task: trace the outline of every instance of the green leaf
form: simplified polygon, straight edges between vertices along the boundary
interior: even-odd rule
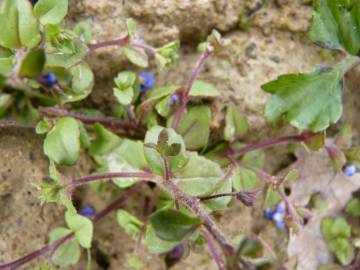
[[[229,106],[228,104],[225,120],[224,139],[230,142],[237,140],[246,133],[248,129],[248,125],[246,119],[242,114],[236,107],[235,105],[231,104]]]
[[[150,169],[155,173],[159,175],[163,175],[164,167],[163,157],[161,155],[158,151],[152,147],[147,147],[147,145],[157,145],[160,133],[165,129],[159,126],[155,126],[149,130],[146,134],[145,138],[144,151],[145,158]],[[179,170],[185,166],[188,160],[185,148],[184,142],[181,136],[176,133],[173,129],[167,128],[166,130],[168,134],[169,139],[168,140],[168,145],[179,144],[181,145],[181,149],[179,154],[175,156],[168,157],[170,168],[172,172]]]
[[[274,208],[281,200],[281,198],[279,194],[270,186],[267,189],[265,197],[264,206],[264,208],[269,209],[274,209]]]
[[[327,48],[344,50],[353,55],[358,55],[360,51],[360,2],[355,0],[316,0],[314,2],[313,23],[309,35],[311,40],[321,46]]]
[[[310,130],[316,132],[326,129],[329,125],[338,121],[341,116],[342,110],[341,91],[342,93],[342,73],[336,70],[326,72],[318,72],[303,74],[294,74],[282,75],[276,80],[268,83],[262,86],[263,90],[273,95],[267,103],[265,109],[265,115],[271,121],[279,120],[283,116],[291,124],[300,129]]]
[[[183,168],[173,173],[174,178],[173,180],[178,186],[180,188],[191,196],[212,195],[227,192],[231,192],[232,185],[229,179],[224,178],[224,174],[218,164],[204,157],[199,155],[195,152],[189,152],[188,155],[189,160]],[[209,207],[215,210],[224,209],[230,201],[232,197],[223,197],[204,203]]]
[[[13,56],[10,56],[6,57],[1,57],[0,60],[0,74],[6,76],[10,76],[12,72],[14,65],[15,57]]]
[[[65,100],[68,101],[77,101],[83,99],[89,95],[90,94],[94,84],[94,75],[92,71],[88,65],[84,62],[81,63],[71,68],[70,71],[72,78],[71,85],[72,93],[66,93],[65,96]]]
[[[108,172],[127,172],[142,171],[147,169],[147,163],[145,159],[144,152],[143,143],[140,141],[135,141],[127,139],[123,139],[120,145],[108,153],[103,156],[104,164]],[[113,180],[119,187],[124,188],[129,187],[140,180],[137,178],[114,178]]]
[[[18,48],[20,45],[18,34],[17,5],[17,0],[3,0],[0,11],[0,29],[1,27],[0,36],[0,45],[7,48]]]
[[[179,241],[166,241],[159,238],[155,232],[154,228],[150,225],[149,226],[148,224],[147,229],[145,234],[144,243],[149,250],[152,254],[161,254],[171,250],[176,246],[178,245]]]
[[[116,98],[119,103],[126,106],[130,104],[134,100],[135,94],[135,89],[136,75],[134,72],[128,71],[125,71],[118,73],[117,77],[114,80],[116,86],[113,90]]]
[[[156,104],[155,108],[158,114],[166,118],[169,115],[171,106],[170,103],[170,96],[167,96],[159,100]]]
[[[34,8],[34,12],[36,16],[40,18],[40,23],[44,25],[51,24],[59,24],[63,20],[66,15],[68,11],[68,0],[38,0]]]
[[[5,94],[0,94],[0,117],[2,117],[9,107],[13,104],[14,100],[13,96],[9,94],[7,94],[3,93]]]
[[[175,63],[175,62],[178,57],[178,51],[180,46],[180,42],[178,41],[173,41],[157,49],[156,52],[155,59],[157,64],[160,69],[170,66]]]
[[[202,148],[207,146],[210,133],[211,116],[211,112],[209,107],[205,105],[190,107],[183,116],[177,128],[178,133],[183,136],[185,142],[186,148],[190,150],[194,150]],[[168,121],[167,126],[171,126],[173,121],[174,117],[170,117]]]
[[[345,238],[337,238],[333,240],[331,240],[328,244],[328,246],[329,250],[335,253],[336,257],[341,264],[345,266],[345,265],[349,265],[352,261],[354,257],[354,249],[349,240]]]
[[[262,252],[263,248],[260,242],[255,238],[249,237],[242,235],[240,235],[234,239],[237,247],[238,253],[244,256],[251,258],[255,258],[260,256]]]
[[[41,41],[40,28],[38,22],[33,13],[32,7],[31,3],[27,0],[17,0],[18,10],[18,32],[20,41],[22,45],[28,48],[32,48],[38,45]]]
[[[89,149],[89,153],[94,156],[101,155],[105,154],[113,150],[121,141],[119,137],[105,128],[101,125],[97,123],[94,126],[95,139],[91,142],[91,145]]]
[[[90,44],[92,40],[91,24],[90,20],[84,20],[86,21],[82,21],[76,24],[73,30],[76,35],[80,38],[80,40],[86,44]]]
[[[38,75],[42,73],[45,63],[45,53],[43,49],[36,49],[27,54],[23,60],[22,60],[19,72],[19,75],[23,77],[34,78],[38,76]]]
[[[148,57],[144,50],[139,48],[127,47],[123,47],[124,52],[126,56],[129,60],[132,63],[138,66],[143,68],[147,68],[148,66]]]
[[[58,119],[55,125],[52,129],[47,135],[44,142],[44,152],[49,158],[57,163],[65,165],[71,165],[75,164],[79,157],[80,145],[80,131],[78,122],[74,119],[70,117],[65,117]]]
[[[352,147],[345,150],[345,152],[346,158],[348,162],[357,163],[359,163],[360,161],[360,147]]]
[[[56,265],[63,268],[63,267],[67,267],[73,265],[74,265],[79,261],[81,253],[79,245],[75,240],[71,239],[60,246],[52,256],[51,261]],[[64,237],[72,232],[72,231],[66,228],[60,227],[53,229],[49,234],[49,243],[52,243]]]
[[[351,228],[344,218],[338,217],[336,218],[326,218],[322,219],[321,224],[321,230],[324,237],[326,241],[328,241],[341,237],[346,238],[350,238],[351,234]]]
[[[305,143],[305,144],[310,150],[317,151],[323,148],[325,144],[325,132],[320,132],[312,136],[303,142]]]
[[[67,225],[74,233],[76,238],[81,246],[85,248],[90,248],[91,246],[92,239],[93,233],[93,224],[91,220],[81,215],[67,211],[65,214],[65,220]]]
[[[256,188],[258,181],[258,179],[256,173],[251,170],[247,169],[236,168],[231,178],[233,185],[233,186],[236,191],[248,190]]]
[[[354,216],[355,217],[360,217],[360,198],[353,198],[346,206],[346,212]]]
[[[154,213],[150,216],[150,221],[154,229],[157,236],[164,240],[169,241],[180,241],[192,230],[194,226],[199,225],[203,222],[198,218],[192,217],[185,214],[179,211],[174,210],[170,209],[164,210],[159,210]]]
[[[265,163],[265,159],[266,157],[264,151],[260,150],[256,150],[256,151],[249,152],[244,155],[242,159],[243,164],[247,166],[258,168],[263,168]]]
[[[99,124],[97,122],[94,126],[95,139],[91,142],[91,146],[90,147],[89,152],[92,156],[96,156],[105,154],[113,150],[121,141],[121,139],[116,135]]]
[[[48,263],[43,263],[37,266],[32,270],[54,270],[54,268]],[[1,4],[1,0],[0,2]]]
[[[0,11],[0,45],[7,48],[17,48],[22,45],[28,48],[32,48],[36,46],[40,42],[41,38],[40,33],[39,26],[37,21],[33,14],[32,7],[29,1],[25,0],[3,0]]]
[[[46,52],[47,66],[54,66],[63,67],[69,69],[83,60],[87,52],[87,47],[82,43],[77,40],[72,36],[67,37],[63,38],[64,33],[61,33],[62,38],[54,38],[56,41],[55,47],[50,44],[46,44]]]
[[[81,148],[86,149],[88,149],[89,148],[91,144],[89,136],[86,129],[84,125],[81,121],[78,121],[80,130],[80,144]]]
[[[200,80],[196,80],[193,84],[190,92],[190,96],[194,96],[192,97],[198,96],[211,97],[215,97],[220,96],[220,94],[216,87],[211,84]]]
[[[62,205],[66,207],[69,212],[76,213],[76,210],[72,203],[71,198],[69,192],[65,189],[68,187],[68,183],[65,178],[59,173],[54,163],[55,162],[50,161],[49,172],[50,177],[45,177],[42,182],[41,187],[41,193],[40,198],[43,203],[57,203]]]
[[[169,95],[173,93],[177,90],[178,86],[174,85],[170,85],[166,86],[163,86],[154,88],[149,91],[149,94],[145,102],[143,103],[150,103],[160,99]]]
[[[36,125],[36,129],[35,130],[37,134],[44,134],[48,132],[49,132],[52,127],[52,125],[51,121],[47,118],[46,117],[43,119]]]
[[[120,226],[124,229],[127,234],[131,236],[134,240],[136,240],[140,234],[141,229],[144,223],[137,218],[126,211],[122,209],[121,209],[117,211],[117,220]]]
[[[133,18],[130,18],[126,19],[126,22],[128,34],[130,38],[130,39],[134,39],[135,35],[136,27],[136,23],[134,19]]]

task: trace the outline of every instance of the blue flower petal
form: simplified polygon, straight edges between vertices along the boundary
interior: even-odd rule
[[[276,221],[275,223],[277,228],[280,229],[285,229],[286,225],[284,221]]]
[[[274,215],[274,212],[268,209],[265,209],[264,212],[264,217],[269,220],[272,220]]]
[[[91,207],[86,207],[80,211],[79,214],[85,216],[91,216],[96,214],[95,210]]]
[[[275,209],[276,214],[277,213],[282,213],[280,214],[285,213],[285,209],[282,205],[278,204]]]
[[[175,94],[171,96],[169,101],[170,105],[174,105],[178,102],[179,98],[180,97],[176,94]]]
[[[343,171],[344,175],[350,177],[354,175],[355,175],[355,174],[357,170],[356,166],[353,164],[350,164],[346,165],[343,167]]]
[[[54,86],[57,82],[57,78],[55,74],[51,72],[50,72],[43,74],[40,79],[40,82],[45,85],[49,87],[50,87]]]
[[[141,77],[142,81],[141,85],[140,86],[140,92],[143,93],[154,86],[155,82],[155,80],[152,74],[148,72],[140,72],[139,76]]]

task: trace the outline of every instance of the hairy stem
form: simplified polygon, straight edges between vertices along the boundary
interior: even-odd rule
[[[136,47],[143,49],[147,52],[153,56],[155,56],[157,52],[155,48],[141,41],[136,41],[132,42],[132,44],[135,48]]]
[[[175,113],[174,120],[172,126],[173,129],[176,130],[182,118],[185,111],[186,106],[189,100],[189,96],[192,86],[199,74],[206,61],[212,53],[210,51],[206,49],[202,54],[198,60],[185,87],[183,90],[181,97],[181,101],[179,107]]]
[[[105,179],[120,178],[137,178],[147,180],[153,180],[157,178],[154,174],[147,172],[110,172],[108,173],[104,173],[91,175],[82,177],[72,180],[69,184],[69,188],[72,188],[90,183],[91,182],[97,181]]]
[[[308,132],[304,132],[304,133],[297,135],[286,136],[277,138],[274,138],[262,141],[254,144],[248,145],[239,149],[235,150],[231,149],[228,149],[226,154],[233,157],[242,155],[246,153],[251,152],[256,150],[268,148],[273,146],[287,143],[296,142],[303,142],[307,140],[315,135],[315,133]]]
[[[213,236],[220,245],[226,254],[233,254],[234,250],[222,232],[211,218],[207,212],[201,207],[199,198],[194,197],[190,196],[183,191],[177,187],[173,181],[163,181],[162,184],[164,188],[170,192],[173,196],[175,200],[183,204],[187,207],[196,215],[201,219],[205,227]]]
[[[70,116],[82,121],[83,122],[87,124],[90,124],[99,123],[103,125],[112,127],[131,128],[135,128],[134,123],[119,119],[104,117],[99,117],[91,116],[75,112],[70,112],[64,109],[57,107],[43,107],[39,109],[41,113],[45,114],[46,115],[55,115],[59,117],[68,116]]]
[[[48,253],[52,253],[54,251],[63,244],[74,237],[74,233],[70,233],[54,242],[43,247],[19,259],[9,263],[0,266],[0,270],[14,270]],[[134,193],[139,189],[141,185],[140,184],[132,187],[126,192],[122,194],[110,204],[98,213],[92,220],[95,223],[104,217],[111,212],[115,210],[123,203]]]
[[[222,255],[220,254],[219,253],[211,236],[206,231],[202,233],[204,234],[203,235],[207,241],[208,246],[209,250],[210,253],[213,258],[218,266],[218,269],[221,270],[226,270],[226,263]]]
[[[128,45],[129,41],[129,39],[128,34],[127,36],[120,38],[112,40],[104,41],[93,44],[88,45],[88,47],[89,51],[93,51],[97,49],[112,46],[123,46]]]

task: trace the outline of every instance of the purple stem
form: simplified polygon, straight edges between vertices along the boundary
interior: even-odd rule
[[[234,255],[234,248],[228,242],[225,236],[208,214],[201,206],[198,198],[190,196],[175,185],[174,181],[163,181],[162,183],[165,189],[167,189],[173,196],[175,201],[177,201],[183,204],[193,212],[197,216],[201,219],[205,227],[213,236],[220,245],[225,253],[230,255]]]
[[[96,117],[83,114],[75,112],[70,112],[66,110],[56,107],[44,107],[39,109],[42,113],[47,115],[66,116],[70,116],[82,121],[83,122],[89,124],[99,123],[105,125],[105,126],[116,127],[129,128],[133,128],[137,125],[134,123],[128,122],[124,120],[111,118],[101,117]]]
[[[204,230],[203,235],[207,241],[208,246],[210,254],[217,264],[219,269],[220,270],[226,270],[226,264],[224,258],[219,253],[211,236],[205,231]]]
[[[268,148],[276,145],[288,143],[293,142],[301,142],[305,141],[315,135],[315,133],[308,132],[304,132],[304,133],[298,135],[294,135],[276,138],[274,138],[262,141],[261,142],[246,146],[236,150],[229,149],[227,150],[227,154],[231,156],[239,156],[249,152],[255,151],[255,150]]]
[[[143,49],[152,55],[155,56],[157,52],[155,48],[145,43],[138,41],[131,42],[133,43],[131,44],[135,47],[137,47]]]
[[[129,41],[128,35],[124,37],[112,40],[104,41],[93,44],[88,45],[88,47],[89,51],[93,51],[97,49],[112,46],[123,46],[128,45]]]
[[[112,172],[108,173],[97,174],[81,177],[73,180],[69,183],[69,187],[71,188],[87,184],[94,181],[98,181],[103,179],[122,178],[140,178],[150,180],[156,179],[156,177],[154,174],[147,172]]]
[[[197,196],[197,198],[201,201],[209,200],[214,199],[220,198],[222,197],[231,196],[235,197],[239,195],[239,192],[232,192],[230,193],[226,193],[218,194],[207,196]]]
[[[211,54],[211,52],[210,51],[206,49],[202,54],[198,60],[196,64],[186,85],[181,96],[181,101],[180,105],[175,114],[174,120],[172,126],[173,129],[176,130],[180,122],[185,110],[187,104],[189,100],[189,96],[192,86],[200,72],[206,61]]]
[[[70,233],[54,242],[43,247],[38,250],[31,253],[19,259],[9,263],[0,266],[0,270],[14,270],[48,253],[56,250],[60,246],[67,241],[73,238],[75,233]],[[124,193],[110,204],[98,213],[92,220],[95,223],[104,217],[112,211],[117,209],[127,199],[141,187],[140,183],[139,185],[134,186]]]

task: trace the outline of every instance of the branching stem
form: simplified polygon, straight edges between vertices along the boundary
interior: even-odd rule
[[[229,254],[233,254],[234,250],[232,246],[228,241],[225,236],[216,224],[205,210],[201,207],[199,199],[191,196],[187,194],[183,191],[177,187],[173,181],[163,181],[162,184],[164,188],[170,192],[173,196],[175,200],[183,204],[187,207],[197,216],[202,220],[205,227],[213,236],[223,249],[224,253]]]
[[[198,60],[185,87],[182,91],[181,96],[180,104],[179,107],[175,113],[174,120],[172,126],[173,129],[176,130],[182,118],[185,111],[186,106],[189,100],[189,95],[192,87],[202,68],[207,60],[211,54],[211,53],[207,48],[202,54]]]
[[[97,49],[112,46],[123,46],[128,45],[129,41],[129,38],[127,34],[125,37],[120,38],[112,40],[104,41],[88,45],[88,47],[89,51],[93,51]]]
[[[82,121],[83,122],[87,124],[90,124],[99,123],[106,126],[112,127],[129,128],[134,128],[136,123],[132,123],[124,120],[106,117],[99,117],[91,116],[80,113],[67,111],[67,110],[57,107],[43,107],[39,109],[41,113],[45,114],[46,115],[55,115],[59,117],[68,116],[70,116]]]
[[[315,133],[308,132],[304,132],[304,133],[297,135],[293,135],[275,138],[270,139],[266,140],[253,144],[245,146],[239,149],[234,150],[229,148],[227,151],[226,155],[230,156],[235,157],[257,150],[261,149],[265,149],[273,146],[287,143],[296,142],[303,142],[309,139],[315,135]]]
[[[145,180],[153,180],[157,178],[154,174],[147,172],[110,172],[108,173],[104,173],[91,175],[82,177],[72,180],[69,184],[69,188],[72,188],[90,183],[91,182],[97,181],[105,179],[122,178],[137,178]]]
[[[205,231],[204,230],[203,235],[207,241],[209,252],[215,261],[218,266],[219,270],[226,270],[226,263],[222,255],[220,254],[219,253],[215,244],[212,238],[212,236]]]

